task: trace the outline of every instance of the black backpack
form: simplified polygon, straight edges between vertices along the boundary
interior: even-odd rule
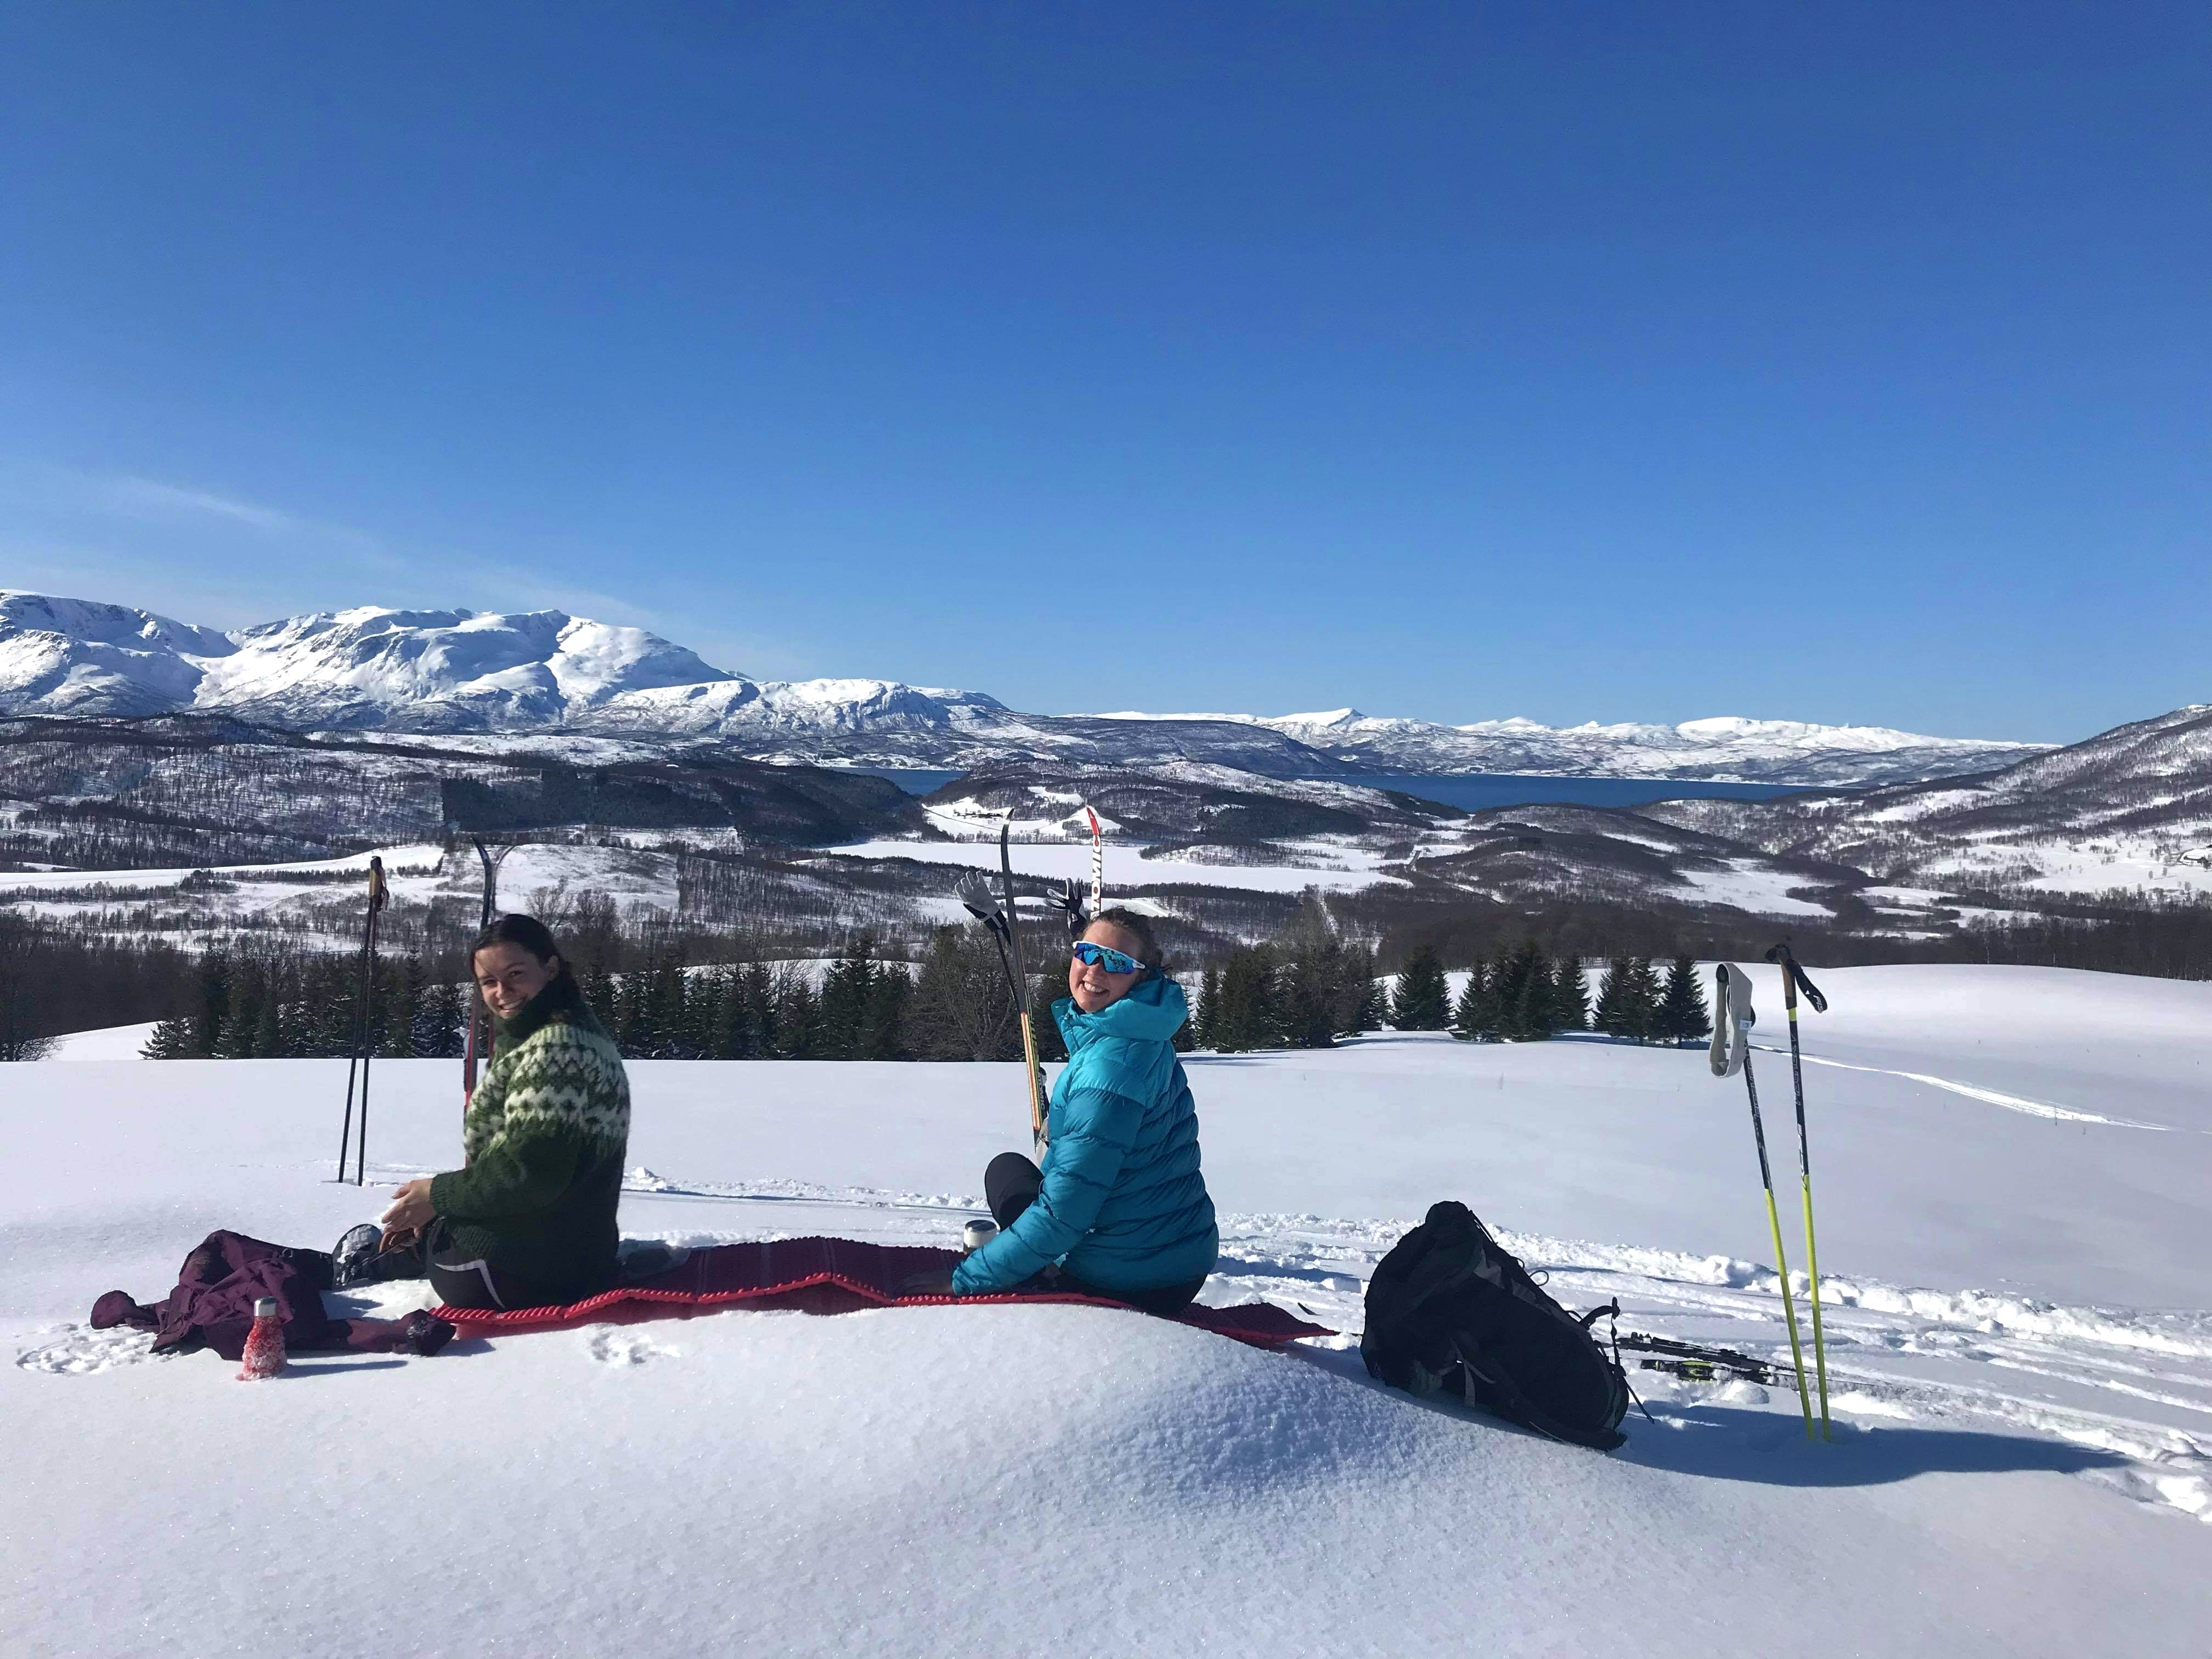
[[[1371,1376],[1424,1397],[1447,1393],[1553,1437],[1601,1450],[1626,1443],[1619,1429],[1630,1400],[1625,1376],[1581,1322],[1546,1294],[1464,1204],[1447,1200],[1432,1206],[1423,1224],[1408,1232],[1377,1266],[1366,1292],[1362,1356]]]

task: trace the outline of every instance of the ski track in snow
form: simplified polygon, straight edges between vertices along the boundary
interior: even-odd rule
[[[1821,1297],[1832,1419],[1865,1430],[1899,1423],[2031,1434],[2116,1454],[2126,1466],[2082,1475],[2212,1524],[2212,1312],[2066,1306],[2012,1294],[1894,1286],[1841,1274],[1823,1274]],[[1620,1329],[1733,1348],[1790,1370],[1790,1347],[1775,1269],[1738,1259],[1496,1231],[1562,1304],[1578,1311],[1618,1298]],[[640,1168],[625,1177],[627,1234],[688,1248],[819,1233],[898,1244],[952,1243],[964,1218],[985,1213],[980,1199],[770,1179],[731,1183],[675,1182]],[[1221,1258],[1201,1299],[1216,1306],[1262,1298],[1338,1330],[1304,1348],[1356,1350],[1368,1276],[1413,1222],[1279,1214],[1223,1214]],[[1699,1427],[1705,1407],[1758,1406],[1793,1419],[1800,1413],[1795,1389],[1734,1381],[1703,1384],[1640,1367],[1641,1356],[1624,1349],[1631,1384],[1662,1428]],[[592,1358],[617,1368],[664,1357],[650,1340],[625,1330],[593,1335]],[[1809,1378],[1813,1366],[1806,1275],[1792,1272]],[[684,1224],[678,1206],[712,1206],[707,1225]],[[647,1220],[670,1223],[664,1231],[639,1231]]]
[[[1926,1073],[1856,1064],[1802,1053],[1804,1064],[1873,1074],[1897,1077],[1960,1096],[2043,1119],[2164,1133],[2191,1133],[2171,1125],[2112,1117],[2033,1100]],[[1758,1052],[1784,1056],[1789,1049],[1756,1042],[1751,1046]]]

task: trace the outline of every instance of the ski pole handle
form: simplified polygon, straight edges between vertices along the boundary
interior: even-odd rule
[[[1827,1000],[1810,979],[1795,957],[1788,940],[1784,939],[1765,952],[1765,959],[1781,968],[1785,1007],[1795,1012],[1798,991],[1802,989],[1807,1000],[1817,1012],[1827,1012]]]
[[[1825,1013],[1828,1006],[1827,1000],[1805,973],[1802,967],[1792,958],[1788,964],[1788,975],[1804,993],[1807,1000],[1815,1011]]]

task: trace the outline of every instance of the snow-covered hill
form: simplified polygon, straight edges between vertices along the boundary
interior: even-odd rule
[[[2177,894],[2212,890],[2212,705],[2198,704],[2129,725],[1988,774],[1863,792],[1794,796],[1763,802],[1678,800],[1640,809],[1648,817],[1727,836],[1774,853],[1838,860],[1891,881],[1959,889],[2024,888],[2049,892],[2095,893],[2126,889]]]
[[[378,730],[416,733],[570,732],[668,742],[714,741],[757,759],[958,769],[1021,760],[1125,767],[1189,761],[1284,777],[1364,771],[1737,779],[1813,785],[1893,782],[1984,770],[2038,751],[2036,745],[1934,738],[1887,730],[1731,719],[1553,729],[1518,719],[1453,726],[1338,712],[1265,718],[1245,715],[1043,715],[1018,713],[986,694],[866,678],[764,682],[718,668],[655,634],[550,611],[509,614],[359,608],[297,617],[225,634],[124,606],[0,590],[0,713],[31,716],[137,716],[183,711],[230,713],[288,730]]]
[[[1620,1299],[1623,1327],[1788,1359],[1741,1079],[1714,1080],[1701,1054],[1591,1042],[1473,1045],[1402,1033],[1336,1049],[1189,1060],[1224,1248],[1207,1302],[1273,1301],[1346,1333],[1270,1355],[1136,1314],[1066,1305],[891,1310],[830,1317],[747,1311],[458,1343],[434,1358],[308,1354],[269,1386],[242,1389],[211,1355],[155,1359],[145,1335],[85,1324],[101,1291],[161,1295],[185,1252],[214,1226],[323,1249],[402,1178],[459,1161],[454,1061],[378,1061],[367,1191],[331,1182],[343,1060],[27,1065],[0,1098],[0,1484],[32,1518],[0,1530],[0,1626],[26,1653],[447,1653],[1029,1655],[1779,1654],[1953,1659],[2201,1656],[2212,1613],[2212,1316],[2203,1305],[2212,1098],[2196,1059],[2212,992],[2199,985],[1973,966],[1821,972],[1833,1010],[1806,1019],[1834,1443],[1808,1444],[1792,1389],[1631,1373],[1652,1416],[1629,1415],[1627,1446],[1601,1455],[1378,1387],[1352,1351],[1374,1264],[1433,1200],[1467,1200],[1577,1310]],[[637,1062],[623,1232],[692,1246],[810,1233],[933,1244],[957,1237],[986,1160],[1027,1134],[1014,1066]],[[348,1311],[395,1311],[422,1285],[343,1299]],[[1767,1121],[1794,1167],[1787,1104]],[[1757,1003],[1772,1021],[1774,979],[1756,966]]]
[[[0,592],[0,711],[24,714],[92,716],[219,710],[294,729],[388,726],[421,732],[531,729],[564,725],[619,696],[709,683],[747,684],[648,632],[546,611],[515,615],[363,608],[301,617],[225,634],[125,607]]]
[[[1172,719],[1243,722],[1279,732],[1349,765],[1400,773],[1644,777],[1842,785],[1890,783],[1989,770],[2042,751],[2047,745],[1996,740],[1938,738],[1884,728],[1718,716],[1672,726],[1631,723],[1553,728],[1519,717],[1453,726],[1410,719],[1375,717],[1347,708],[1272,717],[1235,714],[1154,716],[1127,712],[1103,717],[1136,721]]]

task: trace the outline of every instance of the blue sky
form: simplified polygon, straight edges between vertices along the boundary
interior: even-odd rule
[[[125,601],[223,626],[359,603],[570,611],[656,628],[728,667],[765,676],[864,674],[982,689],[1025,708],[1304,709],[1341,705],[1432,719],[1679,720],[1729,713],[2058,740],[2212,696],[2212,15],[2191,5],[921,7],[918,6],[11,7],[0,24],[0,584]]]

